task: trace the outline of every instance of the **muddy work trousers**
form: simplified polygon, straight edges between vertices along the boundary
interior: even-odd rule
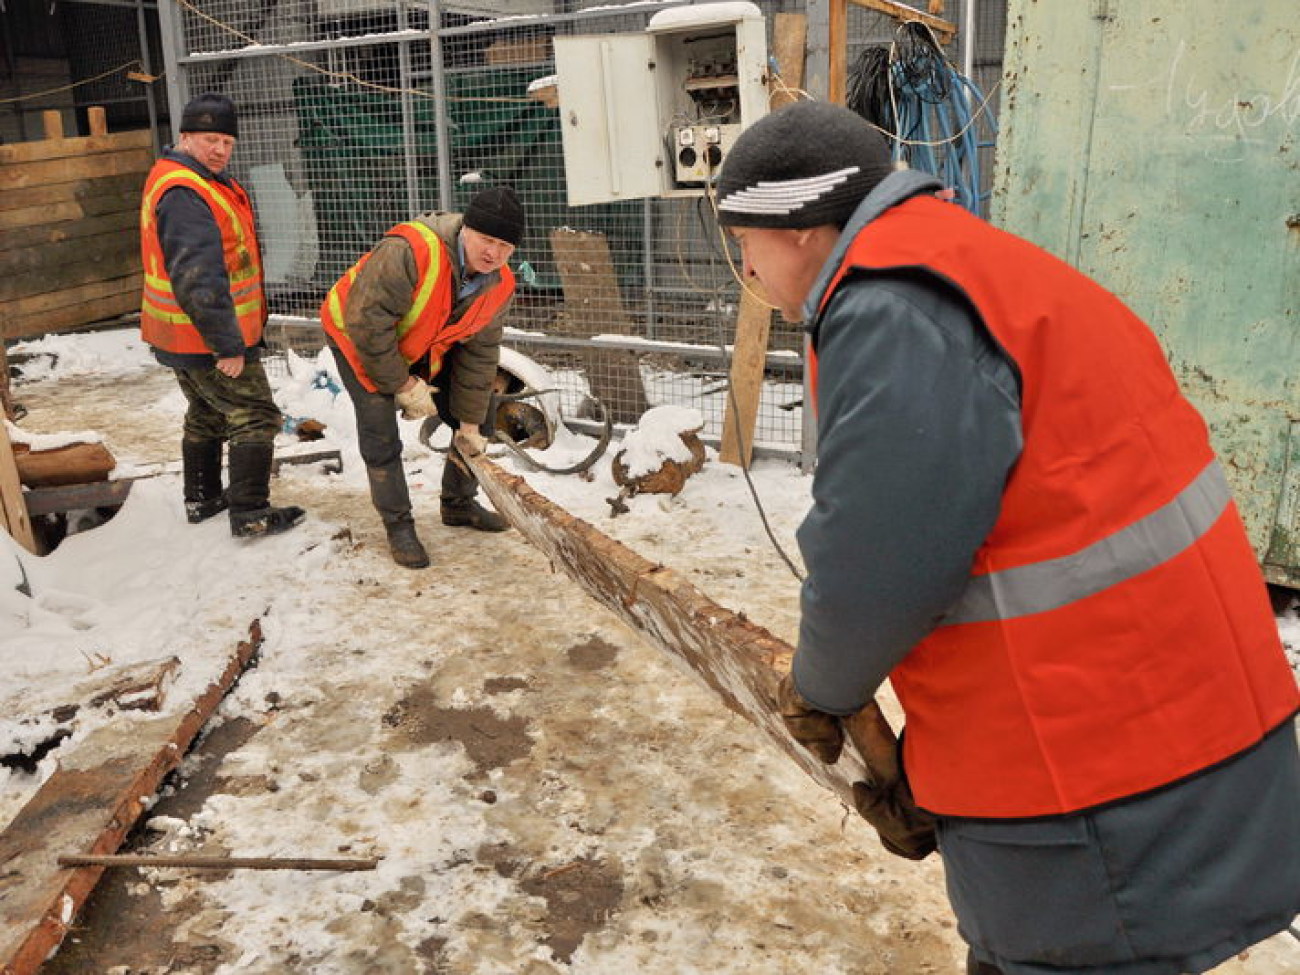
[[[372,501],[385,524],[390,525],[411,520],[411,503],[401,462],[402,442],[394,395],[366,390],[341,351],[331,341],[330,346],[341,381],[352,402],[355,414],[359,451],[366,466],[371,488]],[[477,494],[477,480],[448,459],[444,468],[441,491],[441,499],[467,502]],[[433,396],[440,420],[454,430],[460,423],[450,413],[449,377],[442,374],[433,378],[432,384],[439,389]]]
[[[219,442],[227,441],[232,444],[272,444],[283,423],[281,414],[273,399],[271,388],[262,363],[255,360],[246,363],[241,375],[235,378],[228,377],[213,366],[200,369],[177,368],[173,370],[188,404],[183,424],[183,439],[192,443]]]

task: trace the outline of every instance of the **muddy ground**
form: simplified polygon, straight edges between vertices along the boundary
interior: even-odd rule
[[[367,498],[355,481],[291,471],[277,481],[276,494],[330,523],[353,584],[302,597],[329,601],[309,668],[269,652],[232,694],[150,816],[192,824],[185,850],[245,855],[263,833],[275,831],[279,855],[380,855],[403,868],[380,883],[363,875],[248,878],[194,871],[108,870],[57,955],[42,968],[49,975],[189,973],[571,973],[662,972],[944,975],[961,971],[964,951],[947,907],[938,857],[916,865],[885,854],[871,831],[682,673],[550,567],[515,534],[488,536],[442,529],[427,499],[417,514],[436,567],[418,574],[392,566]],[[779,560],[710,535],[711,525],[684,521],[668,538],[625,517],[600,525],[639,551],[684,573],[710,596],[790,639],[796,622],[796,587]],[[74,399],[52,381],[16,387],[34,431],[98,430],[118,457],[138,463],[176,459],[178,432],[147,405],[170,393],[172,379],[160,370],[124,382],[79,381]],[[1271,955],[1223,967],[1222,972],[1278,975],[1295,958],[1282,947]],[[177,835],[141,829],[129,839],[133,849],[174,853]],[[228,646],[244,634],[248,620],[235,620],[212,640]],[[421,830],[445,821],[449,844]]]

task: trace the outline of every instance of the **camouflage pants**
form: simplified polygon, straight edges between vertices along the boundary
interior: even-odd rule
[[[199,369],[173,369],[180,387],[188,402],[183,428],[184,439],[195,442],[210,441],[228,441],[232,443],[272,443],[283,422],[279,409],[274,403],[270,386],[262,362],[255,360],[247,362],[241,375],[236,378],[229,377],[214,367]]]

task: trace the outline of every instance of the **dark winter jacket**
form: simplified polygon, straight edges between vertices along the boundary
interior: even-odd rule
[[[1005,484],[1022,450],[1020,378],[963,295],[933,273],[906,269],[856,277],[843,283],[818,318],[821,295],[840,259],[833,253],[805,309],[819,347],[819,452],[812,508],[798,535],[808,572],[794,672],[800,692],[814,705],[836,714],[854,711],[950,608],[966,584],[973,557],[999,517]],[[940,818],[939,837],[949,892],[962,934],[979,958],[1012,975],[1104,972],[1108,975],[1168,975],[1203,970],[1284,927],[1300,909],[1300,757],[1291,720],[1261,743],[1206,772],[1143,795],[1075,815],[1013,820]],[[915,172],[888,177],[861,205],[844,236],[906,198],[938,189],[938,182]]]
[[[415,257],[407,241],[397,236],[386,236],[373,248],[348,292],[344,313],[348,332],[365,371],[380,392],[394,394],[413,371],[422,375],[423,363],[408,364],[399,352],[395,324],[411,307],[418,276]],[[445,375],[450,375],[450,410],[456,421],[477,424],[484,423],[497,368],[508,303],[487,326],[453,347],[447,358]],[[460,214],[439,212],[422,214],[415,219],[434,230],[443,243],[454,274],[453,293],[459,295],[464,281],[464,269],[458,241],[463,218]],[[479,290],[457,299],[451,315],[456,318],[479,296]],[[501,273],[492,271],[481,287],[493,287]]]
[[[156,207],[159,240],[177,301],[193,321],[213,355],[180,354],[153,348],[157,360],[168,367],[199,369],[213,367],[217,358],[229,358],[241,355],[250,361],[260,358],[265,342],[246,348],[239,329],[224,261],[220,230],[206,202],[193,190],[180,186],[167,190]],[[172,147],[164,149],[163,158],[183,164],[207,179],[228,184],[231,178],[226,174],[214,174],[191,156]]]

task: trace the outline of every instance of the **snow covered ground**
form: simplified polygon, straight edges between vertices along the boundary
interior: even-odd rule
[[[307,507],[308,522],[288,535],[248,543],[230,538],[224,519],[188,526],[175,473],[140,479],[117,515],[35,559],[0,534],[0,700],[59,691],[100,668],[176,655],[183,663],[167,704],[179,707],[212,680],[255,618],[267,634],[258,665],[245,673],[133,843],[149,852],[291,857],[378,856],[378,870],[358,873],[110,871],[114,897],[94,903],[48,967],[52,972],[353,973],[833,973],[896,975],[959,972],[965,954],[946,903],[938,857],[916,865],[884,854],[869,829],[675,667],[570,583],[515,533],[488,535],[440,526],[436,503],[442,456],[420,444],[410,424],[406,460],[420,530],[435,565],[418,573],[393,566],[368,497],[347,398],[330,390],[328,355],[276,376],[276,398],[286,415],[318,419],[345,460],[342,474],[286,465],[272,486],[275,501]],[[591,478],[524,473],[536,489],[644,555],[680,571],[712,598],[791,640],[797,624],[797,582],[767,539],[740,471],[711,460],[676,499],[639,495],[615,518],[607,500],[618,493],[605,458]],[[51,337],[10,350],[31,355],[14,395],[30,411],[16,432],[51,444],[79,433],[102,437],[126,474],[178,460],[182,395],[129,330]],[[795,560],[794,530],[807,504],[809,480],[783,461],[758,462],[752,476],[778,540]],[[8,822],[95,720],[91,718],[31,773],[0,769],[0,821]],[[1235,975],[1300,974],[1300,943],[1284,933],[1217,970]],[[566,434],[546,456],[554,467],[586,454],[592,441]],[[32,734],[9,713],[0,714],[0,742]],[[1300,644],[1300,622],[1280,620],[1287,641]],[[32,596],[16,592],[24,572]]]

